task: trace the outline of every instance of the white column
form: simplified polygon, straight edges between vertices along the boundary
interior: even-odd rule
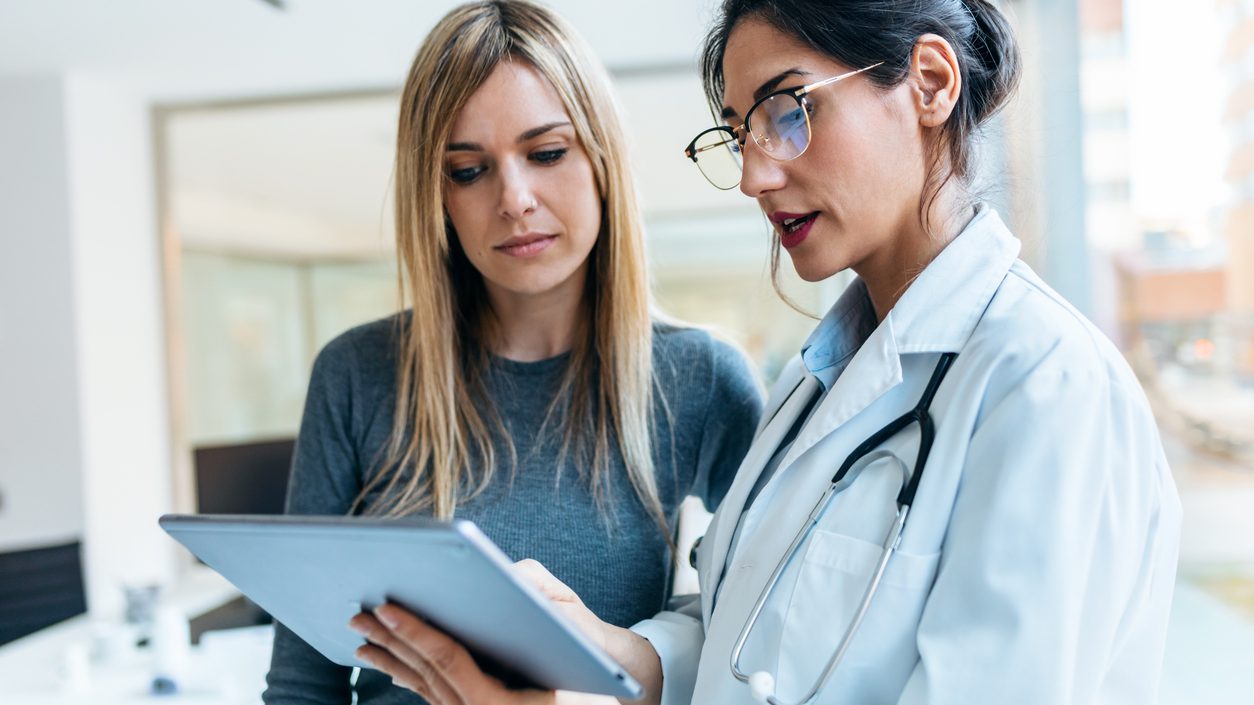
[[[1083,166],[1083,113],[1081,101],[1078,9],[1076,0],[1032,0],[1042,51],[1036,58],[1039,86],[1041,169],[1039,185],[1041,231],[1044,235],[1044,258],[1042,276],[1079,311],[1091,316],[1091,277],[1086,218],[1086,185]]]
[[[156,216],[151,109],[144,99],[107,80],[87,75],[73,75],[66,79],[66,136],[70,157],[70,185],[79,351],[80,398],[85,508],[85,550],[89,604],[94,614],[112,614],[121,609],[123,584],[168,583],[173,579],[174,545],[157,526],[157,518],[172,508],[170,435],[164,347],[160,244]]]
[[[50,546],[81,539],[84,527],[80,440],[79,381],[75,348],[78,337],[75,320],[68,159],[64,135],[65,104],[62,81],[56,76],[0,78],[0,552]]]

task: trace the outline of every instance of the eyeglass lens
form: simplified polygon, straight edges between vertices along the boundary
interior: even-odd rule
[[[781,161],[795,158],[804,152],[810,142],[810,126],[807,112],[800,99],[790,94],[777,94],[766,99],[750,112],[747,122],[755,143],[772,158]],[[698,137],[694,145],[697,164],[702,173],[711,184],[720,189],[729,190],[740,183],[742,158],[740,146],[726,130],[709,130]]]
[[[730,190],[738,185],[741,175],[741,147],[727,130],[708,130],[700,135],[694,144],[694,148],[697,164],[702,173],[709,182],[717,188],[724,190]]]
[[[777,94],[762,101],[748,117],[750,130],[756,143],[773,158],[779,160],[787,160],[799,156],[808,146],[810,135],[808,117],[799,99],[790,94]]]

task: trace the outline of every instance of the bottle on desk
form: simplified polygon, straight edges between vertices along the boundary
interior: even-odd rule
[[[153,627],[151,647],[155,658],[151,689],[154,694],[162,694],[178,692],[185,685],[190,657],[190,630],[188,620],[180,611],[170,606],[164,606],[157,609]]]

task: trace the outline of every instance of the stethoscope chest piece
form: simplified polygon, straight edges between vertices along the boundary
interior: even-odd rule
[[[756,701],[766,704],[770,702],[773,698],[775,690],[775,679],[769,672],[763,671],[758,671],[753,673],[749,676],[748,683],[753,697]]]

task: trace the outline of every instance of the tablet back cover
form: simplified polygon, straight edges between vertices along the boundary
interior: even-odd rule
[[[509,572],[510,560],[471,523],[419,519],[385,520],[345,517],[167,515],[159,523],[172,536],[261,607],[330,660],[341,665],[370,668],[355,658],[354,651],[365,642],[346,625],[354,614],[389,601],[400,604],[462,641],[488,671],[511,684],[605,694],[628,698],[639,697],[641,689],[631,676],[573,626],[534,588]]]

